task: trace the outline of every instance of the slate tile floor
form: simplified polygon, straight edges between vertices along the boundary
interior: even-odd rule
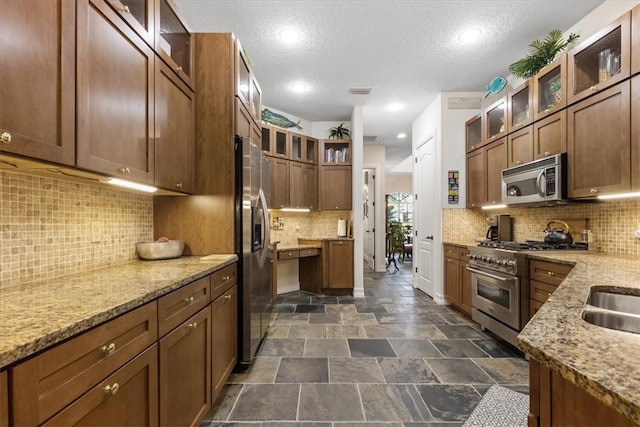
[[[383,273],[365,272],[365,298],[322,296],[301,292],[280,295],[274,307],[275,318],[249,372],[233,374],[202,426],[247,426],[368,427],[461,426],[491,385],[497,383],[528,394],[528,364],[518,352],[451,308],[435,304],[432,299],[412,287],[411,264],[401,264],[401,271]]]

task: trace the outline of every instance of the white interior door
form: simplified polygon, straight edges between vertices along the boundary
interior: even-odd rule
[[[416,176],[417,180],[416,193],[417,197],[414,201],[417,219],[415,226],[414,250],[417,242],[417,255],[415,260],[417,271],[416,287],[433,298],[435,292],[434,281],[434,260],[433,241],[435,232],[434,219],[435,181],[436,166],[435,159],[435,137],[433,136],[416,150],[417,161],[416,166]]]
[[[370,269],[375,271],[375,173],[374,169],[363,169],[363,222],[364,236],[363,249],[364,257]]]

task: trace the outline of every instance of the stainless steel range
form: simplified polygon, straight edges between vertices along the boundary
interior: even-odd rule
[[[514,242],[484,242],[477,246],[469,246],[469,265],[467,269],[471,274],[472,298],[472,319],[511,344],[517,347],[517,336],[529,319],[529,265],[526,251],[571,250],[580,250],[587,249],[586,245],[579,244],[567,245],[552,245],[541,242],[527,241],[522,243]]]

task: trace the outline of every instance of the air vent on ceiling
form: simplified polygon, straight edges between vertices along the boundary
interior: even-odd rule
[[[367,143],[368,142],[374,142],[377,138],[377,136],[376,136],[367,135],[363,136],[363,142]]]
[[[373,92],[373,88],[367,87],[355,87],[353,88],[349,88],[348,90],[348,94],[351,95],[369,95]]]

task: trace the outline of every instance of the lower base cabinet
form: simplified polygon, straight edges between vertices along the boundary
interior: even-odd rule
[[[199,424],[211,407],[211,310],[208,306],[187,320],[160,340],[159,344],[160,364],[159,372],[160,386],[159,392],[160,404],[160,425],[167,426],[189,426]]]
[[[528,416],[528,427],[557,427],[570,426],[593,427],[609,426],[624,427],[637,425],[623,415],[564,378],[558,373],[548,368],[535,359],[530,358],[530,412]]]
[[[123,426],[127,425],[136,426],[158,426],[158,365],[157,344],[154,345],[133,359],[120,369],[83,395],[44,424],[44,426]]]
[[[471,286],[471,274],[466,268],[469,264],[467,263],[469,251],[466,249],[451,245],[444,245],[444,286],[445,296],[448,302],[454,307],[468,316],[471,316],[472,303],[471,298],[472,293]]]
[[[7,372],[0,372],[0,427],[9,427],[9,402],[8,379]]]
[[[353,290],[354,284],[354,272],[353,268],[354,260],[354,241],[347,239],[325,240],[321,241],[315,240],[299,239],[299,244],[306,245],[321,246],[321,250],[303,254],[300,250],[299,270],[300,289],[311,292],[327,294],[344,295],[350,294]]]
[[[237,290],[237,285],[234,285],[223,294],[213,301],[211,305],[212,319],[212,374],[213,402],[217,398],[231,372],[235,366],[237,361],[237,351],[238,347],[237,342],[238,333],[237,326],[238,305]]]

